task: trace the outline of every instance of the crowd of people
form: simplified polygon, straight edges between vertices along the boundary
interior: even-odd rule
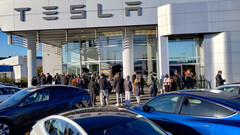
[[[65,74],[58,74],[58,73],[53,77],[48,72],[47,74],[41,73],[37,76],[33,77],[32,82],[32,86],[52,84],[59,85],[57,84],[64,85],[69,85],[75,87],[77,87],[83,89],[88,89],[90,93],[92,105],[95,106],[96,104],[96,96],[100,96],[100,102],[101,106],[104,106],[109,104],[109,94],[114,91],[116,94],[116,106],[122,106],[123,104],[123,95],[125,95],[125,103],[126,107],[130,107],[131,99],[132,95],[134,95],[135,96],[137,101],[137,105],[140,105],[141,98],[144,93],[144,85],[146,85],[146,83],[144,79],[142,74],[138,74],[135,71],[131,78],[131,80],[129,75],[124,78],[122,77],[122,73],[117,73],[113,76],[112,74],[108,77],[103,74],[95,73],[87,76],[85,72],[81,75],[79,73],[76,77],[74,74],[69,74],[68,72]],[[156,83],[156,79],[154,79],[153,74],[153,72],[151,72],[148,78],[147,84],[150,88],[151,97],[153,97],[157,95],[157,91],[158,91]]]
[[[183,76],[176,70],[174,71],[174,75],[171,77],[170,78],[168,74],[166,74],[164,79],[163,80],[164,89],[164,93],[166,92],[177,91],[175,90],[180,90],[184,89],[185,82],[186,83],[187,87],[187,89],[193,89],[193,84],[194,84],[193,82],[194,78],[193,74],[189,68],[188,71],[187,69],[185,73],[184,71],[184,76]]]
[[[53,78],[48,72],[47,74],[41,73],[37,76],[33,77],[32,82],[32,86],[51,84],[69,85],[75,87],[83,89],[88,89],[90,93],[92,105],[95,106],[96,104],[96,96],[100,96],[100,102],[101,106],[109,105],[109,94],[114,91],[116,94],[116,106],[123,106],[123,95],[125,95],[125,103],[126,107],[130,107],[131,99],[132,95],[134,95],[137,101],[137,105],[140,105],[141,98],[144,93],[144,88],[146,84],[149,88],[150,94],[151,97],[155,97],[158,92],[157,81],[154,77],[153,72],[150,72],[149,76],[147,77],[147,81],[145,81],[143,75],[136,72],[130,77],[129,75],[124,78],[122,77],[122,73],[117,73],[108,77],[103,74],[95,73],[90,75],[86,75],[85,71],[82,75],[78,74],[76,77],[73,73],[71,76],[68,72],[65,74],[56,74]],[[174,74],[171,78],[167,73],[163,81],[163,89],[161,93],[164,93],[184,89],[184,85],[186,85],[188,89],[193,89],[193,82],[194,76],[190,69],[184,72],[184,76],[180,75],[178,71],[174,71]],[[216,77],[218,87],[220,85],[225,81],[221,77],[222,72],[219,71]]]

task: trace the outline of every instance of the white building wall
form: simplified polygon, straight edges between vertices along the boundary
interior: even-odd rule
[[[0,61],[0,65],[6,65],[13,66],[13,77],[17,80],[18,80],[24,77],[28,77],[28,73],[27,70],[28,69],[27,64],[27,57],[20,56],[17,56],[9,58],[1,60]],[[37,59],[37,66],[42,66],[42,59]]]
[[[50,73],[51,75],[55,75],[57,73],[61,74],[62,72],[62,63],[61,48],[50,45],[44,44],[42,45],[43,49],[43,71],[46,75],[46,73]]]
[[[171,35],[192,34],[200,33],[204,34],[205,60],[205,74],[207,79],[212,82],[212,86],[215,87],[215,77],[218,70],[223,70],[223,76],[227,81],[227,83],[233,82],[240,81],[240,72],[239,68],[240,64],[240,26],[240,0],[235,0],[211,1],[207,0],[204,2],[197,2],[193,3],[188,1],[188,3],[181,3],[169,4],[162,6],[158,8],[158,23],[159,37],[160,41],[159,46],[163,46],[161,40],[162,37],[167,37]],[[161,55],[158,56],[162,59]],[[167,49],[164,50],[167,51]],[[160,66],[161,69],[161,63]]]

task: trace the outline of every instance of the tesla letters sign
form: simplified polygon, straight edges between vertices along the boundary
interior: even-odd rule
[[[86,12],[85,7],[88,5],[81,4],[79,5],[70,5],[69,9],[71,16],[70,15],[69,19],[86,19]],[[57,20],[59,12],[58,11],[59,7],[57,6],[44,6],[42,7],[43,11],[42,14],[46,15],[43,17],[41,17],[45,20],[49,21],[53,20]],[[127,6],[125,9],[125,16],[130,16],[130,12],[133,11],[137,12],[137,15],[140,16],[142,15],[142,8],[140,7],[141,3],[140,1],[133,1],[131,2],[125,2],[126,6]],[[103,5],[98,3],[96,6],[97,8],[97,14],[98,18],[108,18],[114,16],[114,14],[110,13],[103,13]],[[24,22],[26,17],[25,18],[26,12],[31,12],[31,8],[29,7],[25,7],[23,8],[14,8],[14,10],[20,13],[20,21]]]

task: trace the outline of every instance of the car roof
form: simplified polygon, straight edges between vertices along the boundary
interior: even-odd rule
[[[20,89],[20,88],[12,86],[10,86],[0,85],[0,88],[11,88]]]
[[[214,90],[215,89],[211,90],[182,90],[168,93],[170,94],[174,94],[187,95],[191,96],[200,97],[204,99],[206,99],[220,103],[232,108],[237,109],[239,112],[240,110],[240,95],[238,94],[228,92],[219,90]]]
[[[90,130],[92,128],[97,127],[103,125],[107,123],[117,123],[123,120],[124,119],[138,119],[139,117],[143,117],[142,118],[144,117],[136,113],[130,111],[123,108],[107,107],[94,107],[90,108],[87,108],[75,110],[59,114],[73,120],[86,130]]]
[[[240,86],[240,83],[231,83],[233,84],[228,84],[222,85],[216,88],[226,87],[231,86]]]
[[[39,86],[34,86],[26,88],[28,90],[33,92],[40,89],[54,87],[60,87],[73,88],[80,89],[78,88],[66,85],[37,85]]]

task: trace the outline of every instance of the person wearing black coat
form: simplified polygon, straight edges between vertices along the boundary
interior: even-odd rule
[[[220,75],[222,75],[222,71],[220,70],[219,70],[217,75],[216,76],[216,87],[218,87],[222,85],[224,85],[224,83],[226,80],[221,78],[223,77]]]
[[[150,92],[151,93],[151,97],[155,97],[157,94],[158,88],[157,90],[156,80],[152,81]]]
[[[102,107],[104,104],[103,100],[104,101],[106,102],[106,106],[107,105],[109,104],[109,100],[108,87],[108,82],[105,76],[105,75],[102,74],[99,80],[100,94],[99,92],[100,98],[100,102]]]
[[[138,81],[136,84],[135,82],[135,89],[134,93],[137,101],[137,106],[139,106],[140,105],[141,97],[142,96],[140,92],[140,86]]]
[[[145,81],[142,74],[140,74],[140,91],[143,96],[144,93],[144,85]]]
[[[63,73],[62,80],[62,85],[68,85],[68,80],[66,75],[64,74]]]
[[[98,91],[97,83],[96,82],[94,77],[92,76],[91,75],[91,79],[88,85],[88,89],[90,90],[90,94],[92,106],[95,106],[96,104],[96,98]]]
[[[33,87],[34,86],[37,86],[38,85],[37,78],[38,77],[34,76],[31,83]]]
[[[178,71],[175,70],[175,75],[172,77],[173,81],[172,87],[173,89],[172,88],[173,91],[180,90],[180,79],[178,75]]]
[[[48,73],[47,72],[47,77],[46,78],[47,84],[52,84],[52,80],[53,80],[52,76]]]
[[[117,75],[117,76],[114,81],[114,85],[116,90],[116,99],[117,103],[116,106],[119,106],[119,99],[121,103],[121,107],[123,104],[123,91],[124,93],[123,86],[124,88],[123,84],[124,86],[124,80],[121,76],[119,72]]]

